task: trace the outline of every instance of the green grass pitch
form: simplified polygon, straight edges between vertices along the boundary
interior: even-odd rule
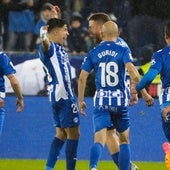
[[[45,160],[33,160],[15,159],[0,159],[0,170],[44,170],[45,164]],[[139,168],[139,170],[166,170],[165,166],[163,162],[135,162],[135,163]],[[116,165],[115,167],[112,161],[100,161],[98,168],[98,170],[117,170]],[[88,165],[88,161],[79,160],[77,163],[76,170],[89,170]],[[65,161],[63,160],[59,160],[56,165],[55,170],[65,170]]]

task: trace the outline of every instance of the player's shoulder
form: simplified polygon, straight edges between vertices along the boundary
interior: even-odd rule
[[[2,52],[0,52],[0,60],[3,61],[1,60],[5,60],[9,59],[8,55],[6,53]]]
[[[129,49],[127,42],[126,44],[125,40],[120,37],[118,37],[116,41],[116,45],[117,44],[123,47],[128,47]]]
[[[164,55],[162,56],[166,55],[170,55],[170,46],[167,46],[159,50],[154,53],[154,56],[161,56]]]

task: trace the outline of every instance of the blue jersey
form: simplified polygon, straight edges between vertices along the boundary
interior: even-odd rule
[[[160,73],[162,84],[162,88],[164,89],[162,95],[160,97],[160,104],[162,104],[162,102],[170,101],[170,46],[168,46],[154,53],[151,60],[151,67],[149,67],[155,69]]]
[[[161,50],[160,50],[153,54],[151,61],[151,67],[149,68],[157,69],[161,76],[162,86],[163,88],[170,87],[170,75],[169,77],[170,73],[170,46],[168,46],[166,47]]]
[[[126,73],[125,64],[133,61],[131,54],[131,53],[128,47],[123,47],[119,45],[112,41],[103,41],[96,47],[90,51],[82,64],[82,69],[90,73],[93,68],[95,73],[95,77],[96,93],[94,99],[94,105],[97,106],[127,106],[128,104],[128,94],[125,82]]]
[[[71,79],[71,68],[67,52],[66,52],[64,47],[58,44],[50,42],[50,48],[48,52],[44,52],[41,45],[39,50],[40,52],[40,58],[44,65],[45,65],[48,76],[48,86],[50,101],[59,101],[61,98],[65,100],[71,98],[73,98],[72,84]]]
[[[5,92],[4,77],[4,75],[8,76],[8,75],[16,73],[16,70],[15,70],[13,65],[11,61],[7,55],[5,54],[6,53],[0,52],[0,92]]]
[[[127,43],[121,37],[118,37],[116,41],[116,44],[121,45],[122,47],[127,47],[129,48]],[[129,50],[131,50],[129,49]]]

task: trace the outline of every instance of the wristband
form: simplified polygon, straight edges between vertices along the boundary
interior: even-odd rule
[[[41,41],[45,41],[43,40],[47,39],[47,30],[44,29],[44,27],[41,27],[40,30],[40,37]]]

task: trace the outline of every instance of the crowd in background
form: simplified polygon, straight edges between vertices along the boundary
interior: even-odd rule
[[[46,23],[49,17],[50,5],[58,5],[61,10],[62,18],[66,19],[70,26],[70,35],[66,44],[68,51],[75,55],[83,54],[85,53],[94,46],[92,41],[88,33],[87,19],[90,14],[96,12],[104,12],[110,15],[111,18],[119,24],[120,31],[120,35],[128,44],[132,51],[133,56],[138,59],[139,59],[142,54],[144,47],[148,46],[155,51],[163,47],[165,44],[163,36],[163,25],[166,20],[170,18],[170,1],[168,0],[149,0],[151,1],[145,0],[142,1],[138,0],[0,0],[0,25],[1,49],[8,51],[33,51],[37,49],[37,45],[39,42],[39,28]]]

